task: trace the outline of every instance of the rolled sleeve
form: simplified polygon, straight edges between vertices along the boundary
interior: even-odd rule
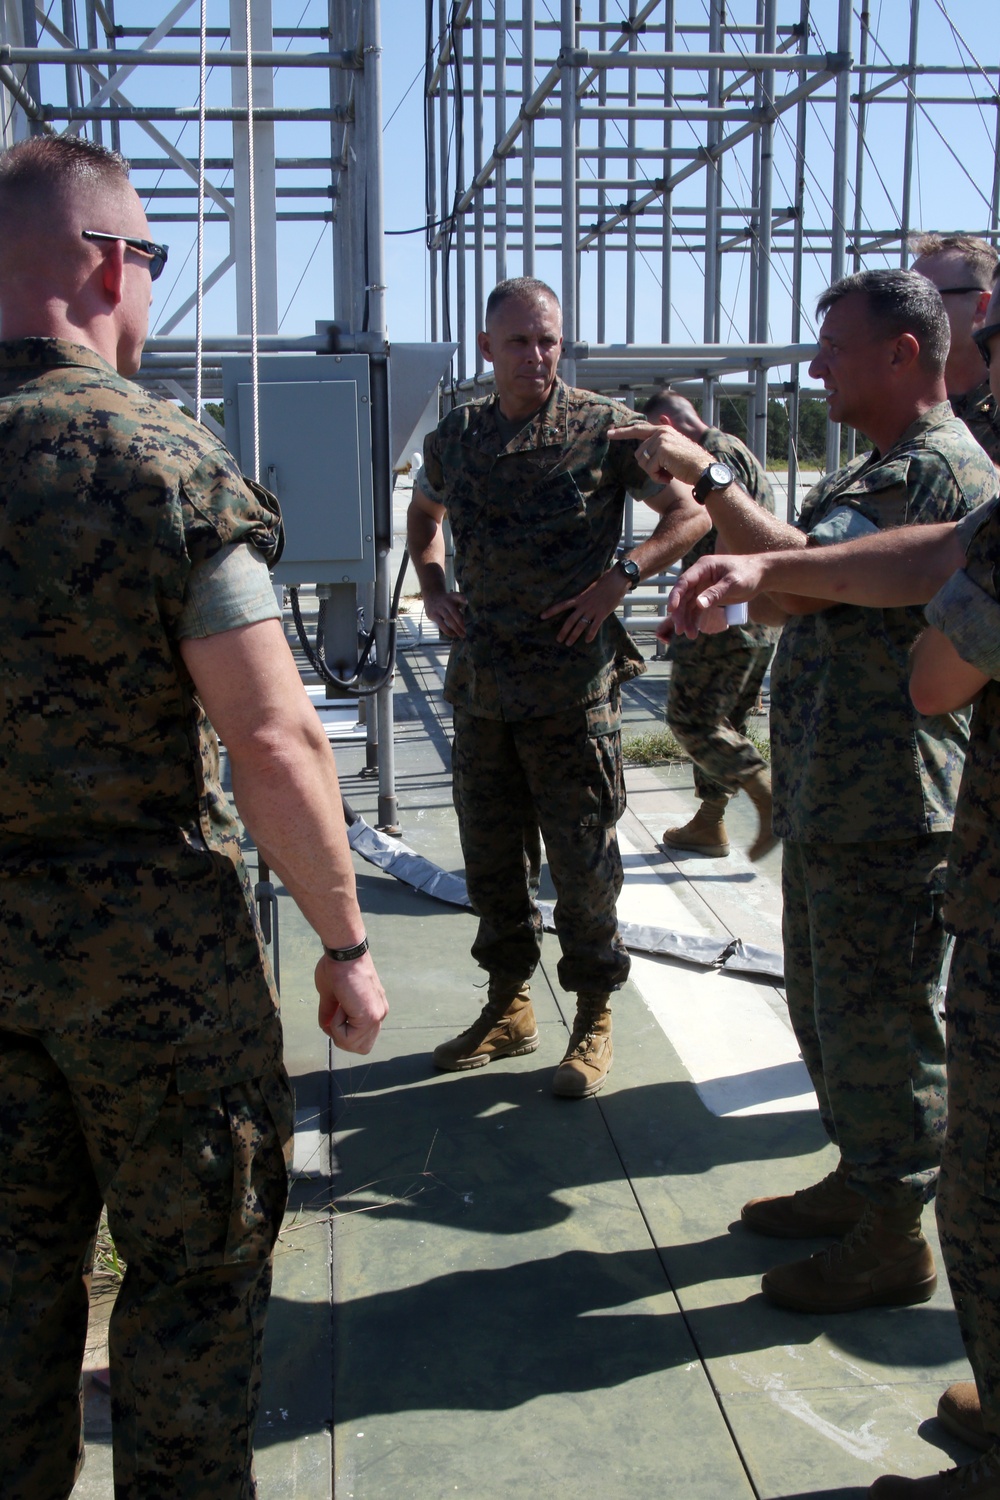
[[[878,532],[880,528],[857,509],[845,505],[836,507],[827,514],[824,519],[811,528],[808,533],[809,544],[816,546],[834,545]]]
[[[943,633],[951,642],[962,659],[990,678],[1000,679],[1000,603],[973,581],[963,569],[955,572],[927,605],[924,612],[929,624]]]
[[[266,563],[262,556],[246,543],[225,546],[210,558],[193,564],[177,629],[177,638],[203,638],[242,626],[281,616]]]
[[[964,516],[956,525],[955,536],[961,545],[964,552],[968,554],[972,543],[978,533],[993,514],[1000,502],[994,499],[979,506]]]

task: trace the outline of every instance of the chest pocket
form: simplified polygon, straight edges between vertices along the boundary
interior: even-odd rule
[[[564,471],[553,474],[551,456],[548,462],[539,462],[526,469],[523,463],[518,465],[519,473],[511,475],[512,486],[509,498],[511,514],[519,525],[530,529],[533,534],[560,532],[585,518],[586,510],[584,498],[572,475]],[[503,482],[503,472],[501,467],[499,477]]]

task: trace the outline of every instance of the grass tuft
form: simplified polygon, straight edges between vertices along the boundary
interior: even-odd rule
[[[623,737],[622,746],[623,757],[627,763],[635,765],[652,766],[660,764],[681,763],[690,759],[669,728],[664,727],[650,732]],[[745,732],[747,738],[766,762],[771,762],[769,732],[751,723]]]

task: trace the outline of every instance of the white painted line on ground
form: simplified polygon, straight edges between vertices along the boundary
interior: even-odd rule
[[[665,959],[633,954],[631,979],[679,1056],[706,1107],[718,1117],[797,1111],[818,1108],[815,1096],[791,1029],[776,1015],[756,983],[710,970],[693,969]],[[621,919],[697,934],[707,932],[619,828],[625,883],[617,906]]]

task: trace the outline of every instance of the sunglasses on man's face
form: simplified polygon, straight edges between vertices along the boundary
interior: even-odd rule
[[[991,340],[1000,334],[1000,321],[985,326],[973,332],[972,337],[979,350],[988,369],[991,363],[991,355],[989,345]]]
[[[122,241],[127,247],[149,257],[149,269],[151,280],[155,281],[163,271],[168,257],[168,247],[142,238],[97,231],[87,230],[81,232],[83,238],[95,241]]]

